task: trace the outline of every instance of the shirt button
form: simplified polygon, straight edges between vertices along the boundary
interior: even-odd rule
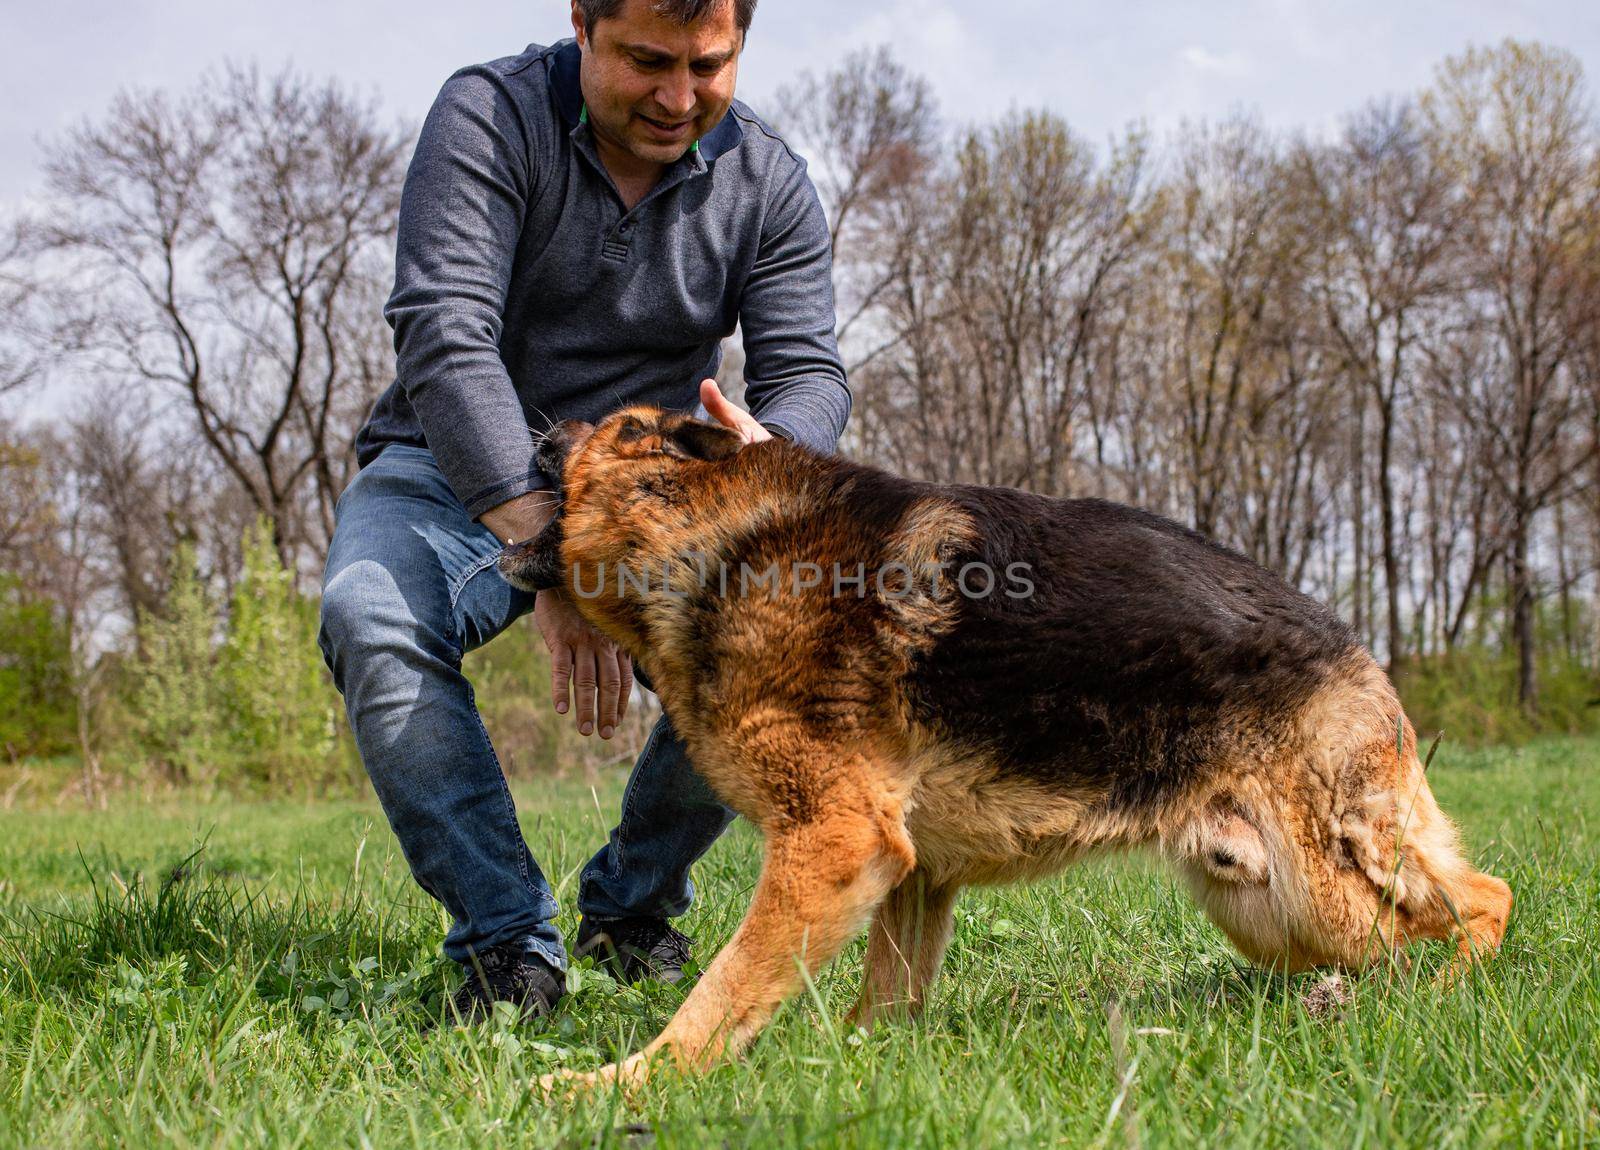
[[[631,223],[627,222],[622,222],[619,227],[619,233],[626,235],[631,229]]]

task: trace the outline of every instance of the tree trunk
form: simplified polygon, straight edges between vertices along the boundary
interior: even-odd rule
[[[1531,717],[1536,711],[1538,689],[1535,656],[1535,618],[1532,581],[1529,567],[1530,529],[1529,517],[1519,508],[1514,527],[1511,561],[1509,567],[1513,641],[1518,656],[1518,700],[1524,712]]]
[[[98,662],[86,673],[78,676],[75,692],[77,705],[77,734],[82,764],[82,787],[86,806],[91,809],[104,808],[105,799],[101,785],[101,771],[91,735],[90,718],[95,684],[99,677],[101,666]]]
[[[1354,534],[1353,545],[1353,628],[1363,643],[1368,641],[1365,588],[1367,576],[1367,566],[1365,524],[1365,481],[1364,448],[1365,394],[1359,387],[1353,390],[1354,404],[1351,447],[1352,518]]]
[[[1378,470],[1383,560],[1386,589],[1388,659],[1391,675],[1403,661],[1404,649],[1399,590],[1401,581],[1391,465],[1394,411],[1392,397],[1388,403],[1380,403],[1379,410],[1380,425]]]
[[[1563,655],[1568,662],[1575,658],[1577,640],[1574,629],[1573,608],[1571,589],[1572,584],[1571,565],[1569,561],[1568,543],[1564,500],[1557,500],[1554,507],[1556,538],[1557,578]]]

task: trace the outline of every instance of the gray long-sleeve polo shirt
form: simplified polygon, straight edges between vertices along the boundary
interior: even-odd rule
[[[850,396],[835,340],[829,233],[804,163],[740,101],[629,211],[599,159],[581,100],[578,47],[570,40],[460,71],[446,82],[425,122],[406,178],[400,210],[395,288],[384,312],[396,339],[397,379],[380,397],[356,441],[363,467],[392,441],[426,446],[472,517],[516,496],[549,485],[532,458],[532,432],[566,418],[594,421],[626,403],[643,402],[684,410],[695,407],[699,381],[718,370],[721,339],[742,324],[748,404],[756,418],[776,432],[821,451],[833,451],[850,411]]]

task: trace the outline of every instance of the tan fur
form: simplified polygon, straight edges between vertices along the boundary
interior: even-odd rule
[[[823,591],[731,600],[708,635],[673,597],[577,599],[581,610],[644,664],[701,774],[722,799],[756,825],[767,840],[762,870],[747,916],[660,1036],[639,1054],[582,1080],[638,1082],[665,1053],[684,1069],[700,1070],[746,1046],[810,972],[821,968],[870,920],[867,969],[855,1020],[921,1008],[950,938],[953,902],[962,886],[1040,878],[1096,850],[1147,847],[1172,862],[1204,909],[1247,958],[1286,971],[1328,964],[1356,969],[1416,939],[1457,937],[1464,962],[1499,947],[1512,900],[1505,883],[1472,869],[1428,788],[1410,725],[1387,678],[1367,654],[1353,655],[1290,715],[1222,714],[1196,780],[1156,806],[1110,805],[1104,793],[1044,784],[978,756],[938,723],[919,722],[903,681],[911,662],[951,625],[951,590],[920,583],[910,597],[880,604],[867,629]],[[763,531],[792,559],[824,563],[860,553],[856,526],[818,510],[816,477],[803,458],[763,443],[724,463],[679,460],[668,448],[671,417],[634,408],[603,423],[566,462],[565,564],[672,563],[687,541],[713,547]],[[881,547],[916,571],[973,535],[974,525],[960,510],[931,497],[914,505]],[[623,419],[662,420],[662,435],[622,444],[616,429]],[[665,476],[688,496],[678,505],[650,501],[646,481]]]
[[[851,1023],[870,1027],[878,1017],[894,1014],[912,1015],[921,1011],[928,988],[937,974],[953,930],[953,910],[960,887],[955,884],[940,884],[927,871],[919,869],[888,894],[876,911],[869,930],[866,963],[860,999],[850,1013]]]

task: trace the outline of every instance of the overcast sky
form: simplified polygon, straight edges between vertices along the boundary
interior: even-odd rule
[[[1411,91],[1426,83],[1437,60],[1466,46],[1515,35],[1566,47],[1581,57],[1593,89],[1600,81],[1600,3],[1590,0],[1122,0],[1060,3],[1044,0],[762,0],[742,66],[739,94],[759,112],[770,91],[804,68],[822,69],[854,46],[889,42],[905,63],[931,79],[947,119],[968,122],[1014,107],[1046,105],[1098,142],[1133,119],[1161,132],[1186,118],[1219,117],[1238,107],[1255,109],[1270,125],[1328,127],[1368,97]],[[254,59],[271,68],[289,62],[314,75],[338,75],[398,116],[420,121],[444,77],[461,65],[517,52],[530,41],[548,42],[568,33],[568,5],[560,0],[273,0],[54,0],[0,0],[0,204],[14,203],[38,187],[39,140],[100,111],[122,85],[184,87],[217,61]]]

